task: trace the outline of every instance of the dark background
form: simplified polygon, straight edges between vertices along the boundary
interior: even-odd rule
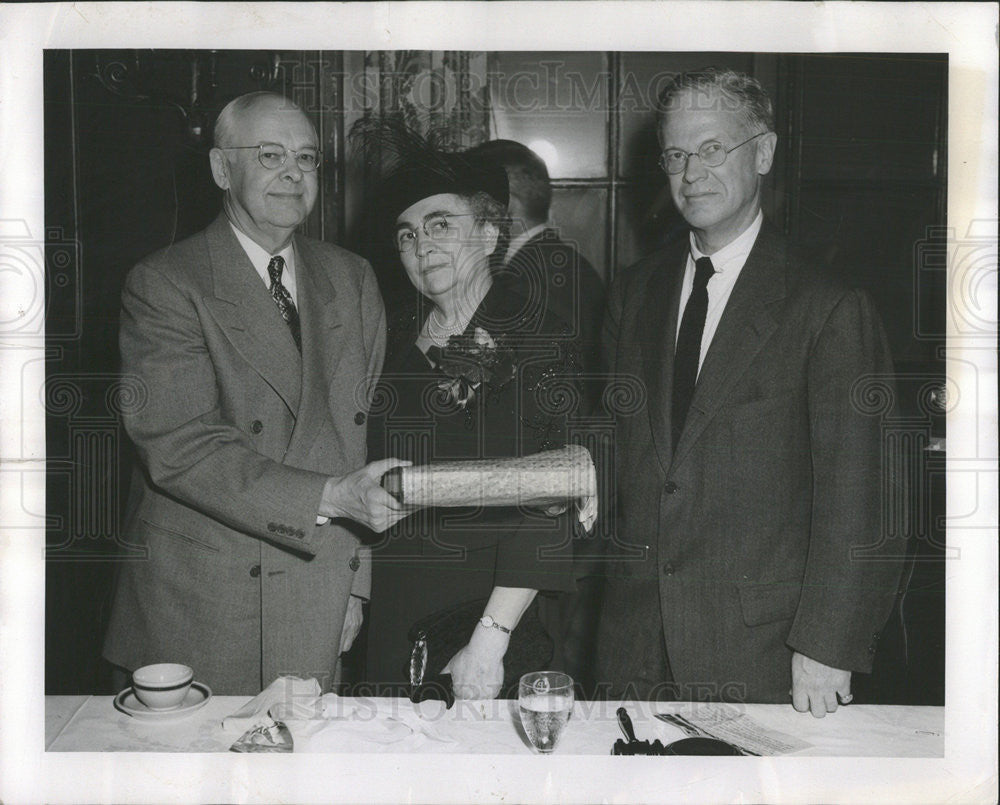
[[[858,701],[944,704],[944,451],[926,449],[943,431],[943,412],[932,397],[944,379],[946,173],[947,159],[947,57],[928,54],[469,53],[465,52],[66,51],[45,52],[47,552],[46,575],[46,693],[112,693],[109,669],[99,656],[118,562],[138,557],[119,526],[133,454],[117,415],[127,389],[117,382],[119,293],[128,270],[144,255],[204,228],[218,213],[222,199],[207,169],[212,122],[223,105],[241,93],[269,88],[294,97],[316,122],[324,153],[320,199],[304,229],[311,235],[340,243],[371,258],[389,306],[402,294],[401,273],[373,241],[364,206],[365,169],[347,159],[344,133],[366,111],[403,113],[447,131],[455,146],[473,145],[492,136],[551,141],[561,157],[554,173],[553,217],[605,278],[650,250],[676,222],[656,160],[652,111],[636,93],[661,73],[715,64],[756,74],[775,99],[780,150],[766,189],[765,213],[795,241],[876,299],[897,360],[899,413],[885,423],[887,468],[904,479],[907,492],[886,506],[885,532],[910,558],[895,611],[884,634],[872,676],[855,678]],[[542,79],[517,85],[529,95],[511,98],[502,82],[521,71]]]

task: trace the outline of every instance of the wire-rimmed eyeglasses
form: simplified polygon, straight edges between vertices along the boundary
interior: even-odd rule
[[[455,239],[457,228],[448,219],[472,216],[476,213],[443,213],[434,216],[423,222],[420,227],[426,237],[433,241],[443,241]],[[417,241],[417,233],[414,229],[407,227],[400,227],[396,233],[396,243],[399,253],[409,253],[415,249]]]
[[[265,169],[275,170],[283,166],[289,153],[294,153],[296,164],[302,172],[313,172],[319,167],[322,157],[322,152],[314,148],[304,148],[296,151],[275,143],[262,143],[257,145],[220,147],[220,150],[236,150],[257,149],[259,162]]]
[[[698,156],[702,164],[707,167],[720,167],[726,160],[728,154],[767,132],[760,132],[727,150],[722,143],[714,140],[705,143],[695,152],[686,152],[682,150],[673,148],[664,150],[659,159],[659,164],[662,170],[669,175],[676,175],[685,172],[690,156]]]

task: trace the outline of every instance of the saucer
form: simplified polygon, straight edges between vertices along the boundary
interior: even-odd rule
[[[117,695],[114,700],[114,706],[117,710],[137,719],[153,721],[168,721],[187,716],[207,704],[212,695],[210,688],[205,684],[195,681],[187,692],[184,699],[180,705],[168,710],[152,710],[138,700],[132,687],[126,688]]]

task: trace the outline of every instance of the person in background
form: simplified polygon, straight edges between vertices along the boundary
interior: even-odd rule
[[[613,695],[675,696],[681,699],[785,703],[820,718],[851,699],[851,673],[870,672],[878,637],[890,611],[901,570],[882,535],[881,419],[866,413],[856,394],[864,382],[892,383],[893,365],[883,330],[870,298],[805,262],[761,213],[762,178],[771,170],[777,144],[771,101],[755,79],[735,72],[710,70],[679,75],[663,92],[658,123],[661,163],[675,205],[690,227],[659,252],[618,274],[610,290],[604,344],[610,373],[644,378],[647,404],[617,421],[617,537],[627,547],[609,573],[598,636],[599,676]]]
[[[490,140],[465,152],[469,158],[502,167],[508,177],[510,196],[507,208],[510,222],[509,242],[505,250],[499,248],[493,259],[494,274],[514,278],[531,298],[571,325],[584,377],[580,385],[585,397],[579,413],[590,414],[600,403],[600,334],[606,294],[600,275],[574,244],[563,239],[550,218],[552,191],[548,170],[542,158],[522,143],[507,139]],[[577,564],[577,587],[573,592],[539,600],[540,618],[556,644],[553,667],[565,671],[578,681],[584,694],[594,687],[594,640],[602,586],[601,546],[596,532],[591,536],[580,535],[573,545],[580,558]]]
[[[599,339],[606,292],[599,274],[574,244],[563,239],[555,225],[549,220],[552,191],[546,163],[533,151],[519,142],[498,138],[465,151],[468,159],[481,160],[502,167],[507,174],[509,185],[509,242],[505,250],[499,250],[494,259],[494,273],[512,275],[551,312],[570,325],[576,337],[585,374],[597,372],[599,364]]]
[[[141,383],[143,398],[123,411],[124,425],[140,456],[131,482],[124,532],[129,542],[145,547],[146,559],[126,562],[121,567],[103,655],[123,672],[163,660],[187,664],[218,695],[254,695],[281,674],[316,677],[325,691],[336,681],[339,655],[350,646],[362,623],[362,601],[369,595],[371,566],[357,533],[386,530],[408,512],[378,485],[383,472],[402,463],[391,459],[366,466],[366,413],[385,350],[384,310],[369,264],[343,249],[295,234],[315,204],[321,158],[316,130],[301,109],[281,95],[258,91],[235,99],[218,116],[210,159],[213,178],[224,193],[223,212],[207,229],[146,258],[129,273],[123,293],[120,341],[122,372]]]

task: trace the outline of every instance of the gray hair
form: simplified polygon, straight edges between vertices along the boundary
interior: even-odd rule
[[[479,191],[470,195],[458,194],[469,206],[475,217],[476,223],[481,225],[487,223],[491,224],[496,227],[498,234],[497,246],[493,256],[497,258],[502,258],[506,252],[509,243],[510,221],[506,207],[485,191]]]
[[[717,95],[724,101],[724,109],[739,114],[749,131],[774,131],[773,103],[758,80],[746,74],[730,70],[719,70],[715,68],[706,68],[701,70],[682,73],[673,78],[660,95],[658,105],[658,123],[661,128],[670,113],[683,110],[681,96],[688,91]]]
[[[479,191],[470,195],[459,195],[470,207],[478,223],[490,223],[500,228],[504,226],[507,216],[506,207],[495,199],[492,195],[483,191]]]
[[[283,109],[291,109],[302,111],[301,107],[290,99],[278,93],[267,91],[256,91],[239,96],[228,103],[219,114],[216,120],[214,128],[213,145],[217,148],[233,144],[240,118],[255,107],[269,100],[278,102]]]

